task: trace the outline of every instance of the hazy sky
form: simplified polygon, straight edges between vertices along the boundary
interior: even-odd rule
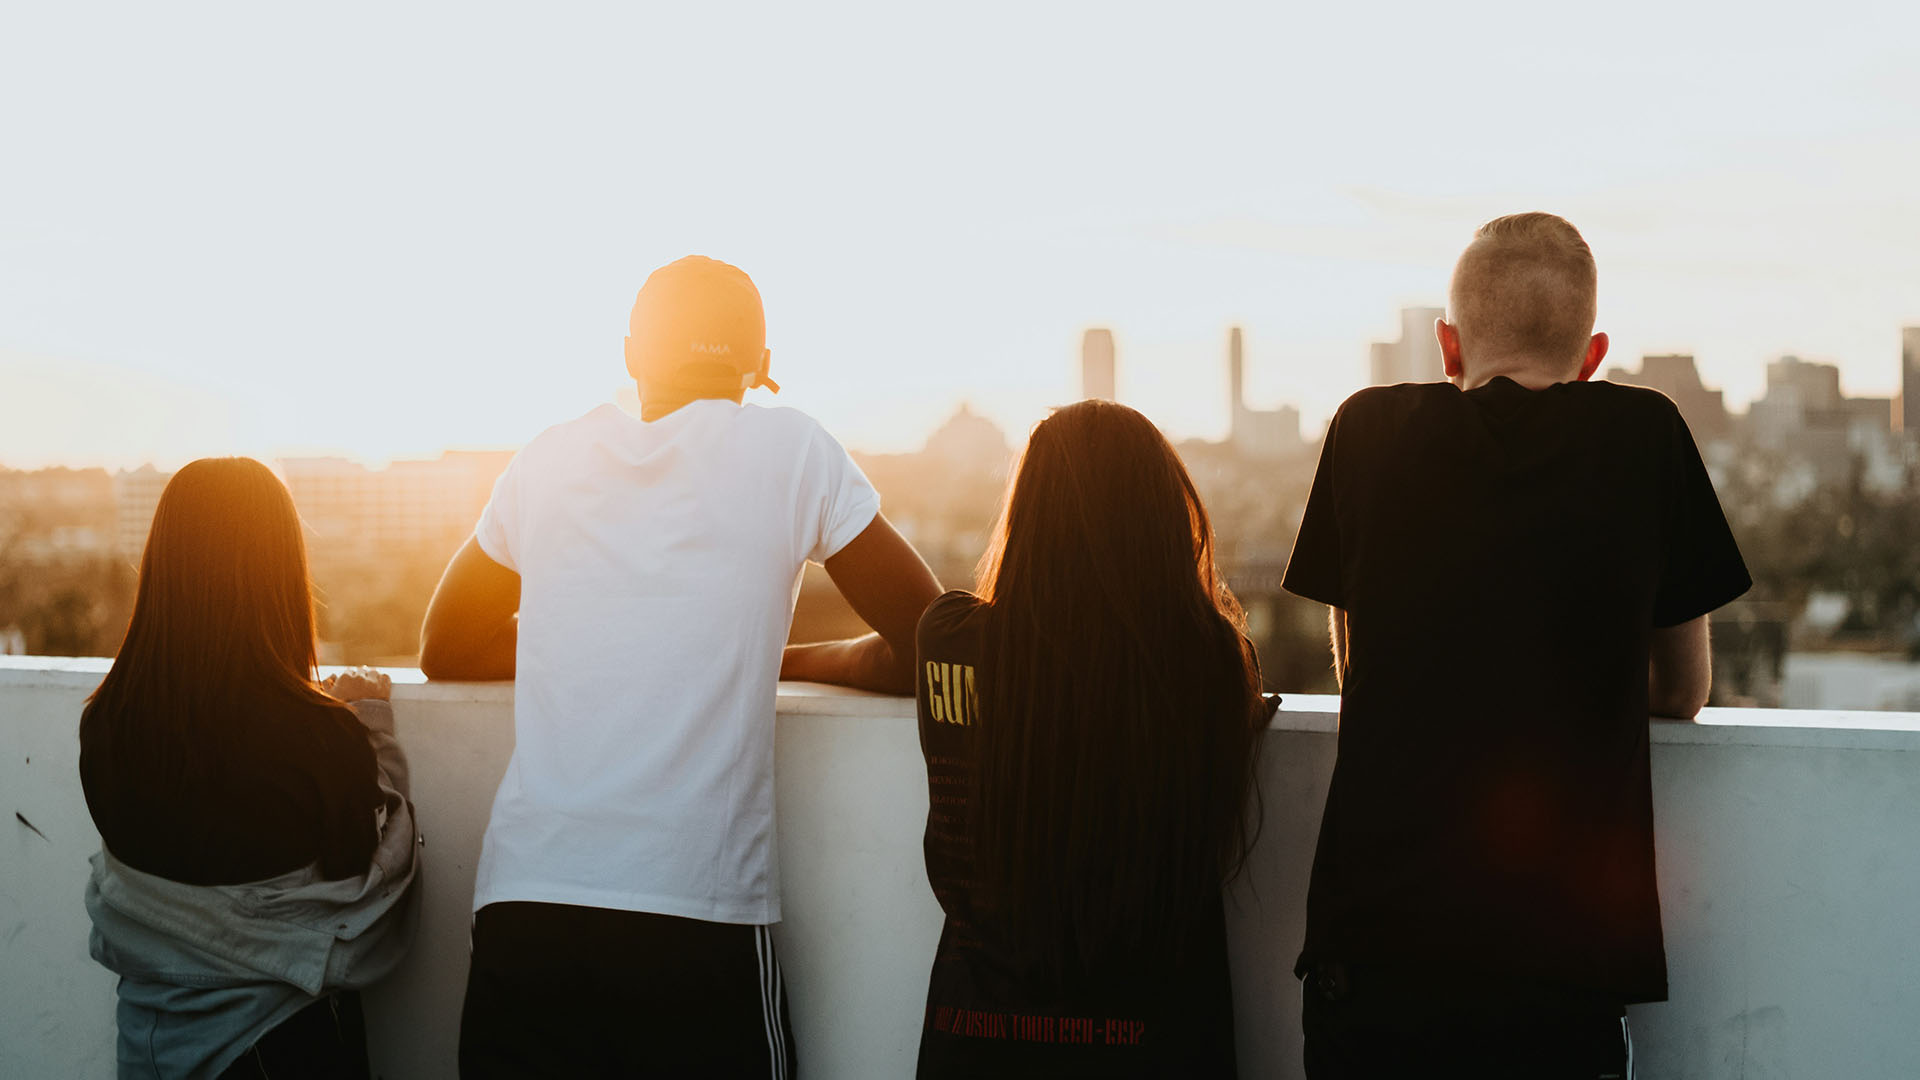
[[[634,292],[650,268],[690,252],[728,259],[752,273],[766,297],[777,401],[810,410],[855,448],[910,449],[964,398],[1017,433],[1076,390],[1080,331],[1109,326],[1118,340],[1120,394],[1178,435],[1218,436],[1225,426],[1225,331],[1246,327],[1253,403],[1298,402],[1312,437],[1331,408],[1365,379],[1368,340],[1395,335],[1399,305],[1440,303],[1452,260],[1481,220],[1525,208],[1566,213],[1588,236],[1601,266],[1601,319],[1619,359],[1689,349],[1736,403],[1761,391],[1763,361],[1784,351],[1840,363],[1849,393],[1893,391],[1901,323],[1920,322],[1920,14],[1915,5],[1827,3],[1778,18],[1762,5],[1660,3],[1592,5],[992,4],[961,4],[302,5],[9,5],[0,16],[0,465],[337,450],[373,460],[458,446],[512,445],[611,396],[623,379],[619,344]]]

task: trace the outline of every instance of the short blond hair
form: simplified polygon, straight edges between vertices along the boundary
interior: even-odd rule
[[[1460,335],[1462,352],[1477,359],[1532,359],[1552,364],[1575,363],[1584,355],[1597,315],[1597,270],[1591,250],[1577,229],[1562,217],[1540,211],[1502,216],[1481,226],[1455,266],[1450,292],[1450,316]]]

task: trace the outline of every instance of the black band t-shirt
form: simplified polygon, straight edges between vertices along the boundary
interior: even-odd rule
[[[380,837],[375,813],[382,800],[375,754],[366,729],[348,707],[301,702],[262,702],[257,717],[217,737],[206,735],[193,751],[202,759],[193,780],[158,774],[150,762],[116,748],[109,734],[82,720],[80,770],[84,795],[104,845],[117,859],[140,871],[190,885],[228,885],[264,880],[318,861],[322,878],[341,879],[366,872]],[[147,723],[170,728],[189,727],[157,708]]]
[[[1648,743],[1650,635],[1709,613],[1752,585],[1692,438],[1672,401],[1652,390],[1602,383],[1565,383],[1533,391],[1503,377],[1468,392],[1444,383],[1369,388],[1348,399],[1332,421],[1284,583],[1290,592],[1346,610],[1351,664],[1343,685],[1338,752],[1313,865],[1301,973],[1318,961],[1475,976],[1573,989],[1625,1003],[1666,999],[1666,974],[1655,877]]]
[[[1197,925],[1185,927],[1183,957],[1168,962],[1124,957],[1055,991],[1037,992],[989,918],[976,919],[970,817],[973,734],[978,717],[979,688],[985,647],[987,605],[971,593],[951,592],[934,602],[918,625],[917,715],[931,798],[924,847],[929,882],[946,915],[931,973],[917,1075],[924,1079],[953,1077],[1136,1077],[1231,1078],[1234,1074],[1234,1039],[1223,908],[1210,906]]]

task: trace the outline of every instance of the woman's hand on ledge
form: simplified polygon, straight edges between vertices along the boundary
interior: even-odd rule
[[[391,680],[389,676],[371,667],[362,666],[351,670],[326,677],[319,684],[323,691],[343,702],[371,699],[386,701],[391,697]]]

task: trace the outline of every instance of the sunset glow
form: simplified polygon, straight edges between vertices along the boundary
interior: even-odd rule
[[[1920,23],[1911,5],[1845,5],[1815,26],[1642,3],[1579,19],[1512,5],[1368,12],[1218,4],[1165,12],[1096,5],[980,5],[938,14],[882,5],[731,10],[663,6],[513,15],[444,8],[321,17],[237,7],[178,12],[37,5],[10,13],[0,54],[0,377],[0,465],[178,463],[199,453],[342,453],[368,460],[515,444],[619,391],[624,317],[647,270],[692,252],[747,267],[764,292],[779,402],[808,410],[855,448],[911,449],[964,399],[1014,433],[1077,392],[1077,343],[1087,326],[1110,327],[1118,349],[1118,392],[1176,434],[1216,437],[1226,428],[1226,328],[1245,327],[1251,405],[1299,404],[1308,438],[1366,374],[1368,342],[1394,336],[1399,307],[1441,303],[1451,260],[1479,221],[1512,210],[1548,208],[1574,219],[1595,247],[1615,359],[1688,350],[1736,406],[1760,393],[1764,361],[1784,352],[1840,363],[1850,393],[1893,391],[1901,323],[1920,321],[1920,214],[1909,195],[1920,164],[1920,94],[1906,50]]]

